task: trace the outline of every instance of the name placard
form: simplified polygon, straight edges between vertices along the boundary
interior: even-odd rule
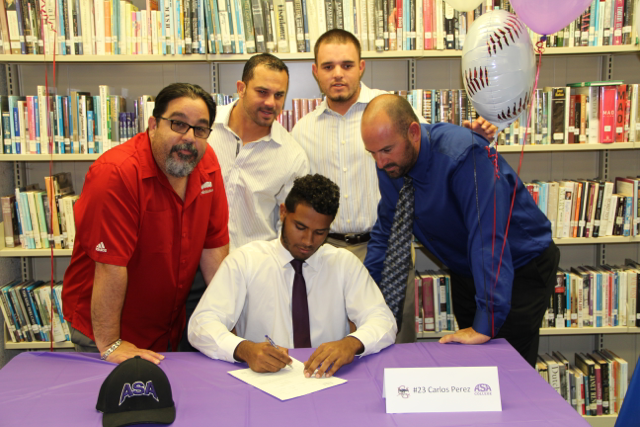
[[[498,374],[497,367],[413,368],[385,368],[384,373],[383,395],[386,399],[386,413],[451,412],[502,411]]]

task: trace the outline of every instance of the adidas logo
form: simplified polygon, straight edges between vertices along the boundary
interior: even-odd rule
[[[107,253],[107,249],[105,247],[103,242],[100,242],[96,247],[96,251],[103,252]]]

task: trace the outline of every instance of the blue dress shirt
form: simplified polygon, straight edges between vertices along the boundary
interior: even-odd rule
[[[454,273],[474,278],[477,309],[473,324],[474,331],[493,337],[503,324],[510,310],[511,295],[515,269],[523,266],[546,250],[552,240],[550,222],[540,210],[516,173],[499,154],[495,158],[495,149],[491,148],[489,157],[488,141],[467,129],[445,123],[431,125],[421,124],[421,143],[417,162],[407,174],[412,177],[415,190],[415,212],[413,233],[419,241]],[[403,178],[391,179],[383,169],[377,169],[381,199],[378,206],[378,218],[372,230],[365,265],[376,282],[380,282],[390,231],[400,190],[403,183]],[[514,186],[517,186],[512,215],[497,284],[495,278],[502,249]],[[495,198],[495,242],[492,249],[492,240],[494,233],[494,194]],[[496,178],[494,158],[500,168]],[[492,334],[492,311],[494,330]]]

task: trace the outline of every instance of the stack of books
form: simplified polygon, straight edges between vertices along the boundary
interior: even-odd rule
[[[640,272],[640,265],[632,260],[627,260],[627,265],[621,266],[616,266],[605,264],[597,267],[589,266],[574,267],[569,270],[559,269],[556,278],[556,286],[546,313],[543,320],[542,327],[556,328],[618,327],[640,327],[640,320],[637,316],[638,312],[638,279]]]
[[[70,341],[69,326],[63,317],[61,291],[62,293],[62,283],[57,283],[51,286],[51,282],[31,281],[15,281],[0,287],[0,307],[12,342],[59,342]]]
[[[0,2],[0,54],[52,54],[55,48],[57,55],[182,55],[214,53],[231,54],[271,52],[278,53],[312,52],[318,37],[326,31],[337,28],[352,32],[359,39],[364,51],[383,51],[461,50],[470,27],[482,14],[498,9],[514,12],[508,0],[486,0],[472,12],[458,12],[443,0],[199,0],[146,0],[145,8],[141,10],[129,0],[55,0],[47,3],[36,0],[8,1]],[[633,29],[633,1],[601,0],[592,4],[586,11],[566,28],[547,38],[546,46],[557,47],[603,46],[636,44]],[[530,36],[535,43],[541,37],[530,31]]]
[[[46,190],[40,190],[37,184],[30,185],[25,188],[16,188],[15,194],[5,196],[0,198],[2,209],[3,222],[6,247],[21,247],[27,249],[44,249],[48,248],[63,249],[73,249],[76,231],[73,207],[79,196],[75,194],[70,172],[45,177]]]
[[[597,180],[536,181],[524,184],[541,210],[551,222],[553,237],[559,238],[576,237],[629,236],[640,235],[639,204],[638,205],[640,177],[617,177],[614,182]]]
[[[575,353],[575,364],[571,364],[565,356],[559,352],[546,353],[538,356],[536,370],[579,414],[589,416],[606,415],[618,413],[622,405],[628,387],[628,363],[609,349],[587,353]]]

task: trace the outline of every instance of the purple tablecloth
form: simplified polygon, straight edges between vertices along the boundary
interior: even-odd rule
[[[228,375],[229,370],[247,368],[245,364],[233,364],[209,359],[199,353],[167,353],[161,365],[170,380],[178,414],[173,426],[275,427],[288,426],[320,427],[397,426],[496,426],[505,427],[588,426],[587,422],[569,405],[503,340],[495,340],[480,346],[466,346],[455,344],[423,343],[395,345],[377,354],[359,359],[339,371],[337,375],[348,380],[346,384],[283,402]],[[0,371],[0,426],[65,426],[100,427],[102,416],[95,408],[100,385],[115,365],[99,360],[95,354],[30,352],[18,355]],[[489,412],[412,414],[386,414],[382,393],[383,371],[384,367],[455,367],[459,366],[498,366],[503,412]],[[303,362],[307,359],[312,349],[291,350],[292,355]]]

